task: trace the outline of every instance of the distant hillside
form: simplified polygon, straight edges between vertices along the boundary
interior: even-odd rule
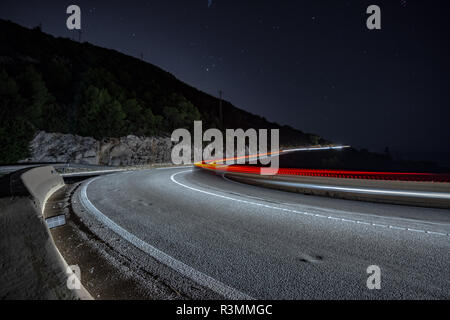
[[[117,137],[132,134],[139,136],[165,135],[180,127],[190,128],[194,120],[203,120],[204,128],[280,128],[280,142],[282,146],[322,144],[327,142],[316,135],[303,133],[288,126],[281,126],[258,116],[237,108],[228,102],[223,101],[223,127],[220,119],[219,100],[180,81],[169,73],[151,64],[115,51],[98,47],[88,43],[80,43],[64,38],[56,38],[42,32],[38,27],[31,30],[8,21],[0,20],[0,119],[2,124],[0,128],[0,162],[13,162],[26,157],[28,144],[37,130],[52,132],[70,133],[98,138]]]

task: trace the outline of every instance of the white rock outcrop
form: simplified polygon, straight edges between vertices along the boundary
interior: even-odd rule
[[[71,134],[51,133],[40,131],[30,143],[30,149],[31,157],[23,161],[26,162],[67,162],[85,164],[118,166],[135,165],[142,165],[156,163],[166,163],[171,162],[171,153],[172,143],[170,138],[160,137],[139,137],[132,135],[119,138],[106,138],[99,141],[91,137],[83,137]]]

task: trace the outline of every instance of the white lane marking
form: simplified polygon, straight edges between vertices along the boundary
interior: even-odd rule
[[[337,191],[353,193],[366,194],[376,194],[393,196],[414,197],[420,197],[430,199],[443,199],[450,200],[450,193],[440,192],[416,191],[399,190],[383,189],[359,188],[355,187],[346,187],[326,185],[320,185],[296,182],[280,181],[266,180],[265,183],[274,185],[283,186],[287,186],[304,188],[321,190],[332,191]],[[245,178],[252,181],[257,181],[256,179]]]
[[[418,232],[424,233],[423,232],[425,231],[421,230],[412,228],[408,228],[409,231]]]
[[[185,188],[198,192],[221,198],[238,202],[257,206],[261,207],[265,207],[276,210],[285,211],[310,216],[317,216],[316,214],[308,213],[308,212],[289,209],[272,206],[245,200],[243,200],[206,191],[189,186],[182,183],[176,180],[175,177],[180,174],[193,171],[191,170],[185,170],[172,174],[170,178],[173,182]],[[331,217],[333,216],[328,216],[327,219],[338,220],[345,222],[356,223],[392,229],[415,232],[405,227],[386,225],[381,224],[341,218]],[[450,236],[450,234],[446,233],[435,232],[426,230],[420,230],[424,233],[435,235],[446,236]],[[326,217],[324,216],[320,215],[320,217]]]
[[[128,172],[131,170],[127,169],[113,169],[109,170],[105,170],[89,171],[78,172],[70,173],[64,173],[60,175],[64,177],[69,177],[73,176],[89,174],[108,173],[115,173],[124,172]]]
[[[194,167],[191,165],[187,165],[189,166],[182,166],[166,167],[160,167],[154,169],[161,170],[174,169],[187,168]]]
[[[445,233],[430,231],[426,231],[430,234],[432,234],[444,236],[447,235]]]
[[[401,227],[389,225],[389,228],[399,230],[407,230],[407,228],[403,227]]]
[[[319,209],[322,211],[335,213],[348,214],[357,215],[366,217],[370,217],[379,218],[379,216],[377,215],[365,213],[355,212],[348,212],[341,210],[322,208]],[[240,182],[231,179],[225,176],[225,174],[221,174],[222,178],[227,181],[231,183],[237,184],[245,187],[254,186],[253,185]],[[431,225],[440,226],[448,226],[448,223],[430,222],[427,221],[427,224]],[[417,221],[418,220],[403,217],[402,219],[406,220],[412,223],[416,223]],[[284,202],[286,203],[281,203],[279,204],[292,206],[299,205],[296,203],[288,203]],[[391,219],[391,217],[383,217],[386,219]],[[259,187],[255,186],[254,187],[258,188]],[[271,189],[272,191],[275,189]]]
[[[239,291],[195,269],[172,257],[147,243],[126,230],[107,217],[91,203],[87,195],[87,188],[91,182],[95,181],[97,177],[85,183],[81,189],[80,195],[80,199],[84,207],[102,223],[106,226],[138,248],[162,263],[197,283],[223,296],[228,299],[239,300],[251,300],[252,298],[246,294]]]

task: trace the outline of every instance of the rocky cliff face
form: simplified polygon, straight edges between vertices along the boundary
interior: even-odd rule
[[[70,134],[48,133],[41,130],[30,143],[31,158],[24,160],[26,162],[68,162],[86,164],[95,164],[116,166],[137,165],[141,165],[155,163],[167,163],[171,162],[171,153],[172,143],[170,138],[158,137],[139,137],[131,135],[119,138],[107,138],[99,141],[91,137],[83,137]]]

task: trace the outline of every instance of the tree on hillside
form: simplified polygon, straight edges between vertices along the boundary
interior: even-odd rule
[[[140,136],[146,135],[149,136],[157,134],[161,128],[162,118],[161,116],[155,116],[152,111],[150,107],[143,108],[140,103],[135,99],[128,99],[124,104],[123,108],[126,115],[126,132],[129,133]]]
[[[126,114],[126,124],[127,132],[137,135],[140,135],[143,128],[145,124],[143,120],[143,113],[144,109],[141,106],[136,99],[129,99],[125,101],[123,108]]]
[[[120,137],[124,132],[126,115],[119,101],[111,97],[107,89],[100,89],[91,85],[85,90],[80,107],[77,110],[77,114],[76,118],[78,131],[82,136],[92,136],[98,139],[105,137]]]
[[[127,97],[126,89],[116,78],[111,72],[102,68],[90,68],[85,72],[84,72],[82,77],[83,81],[86,86],[92,85],[98,88],[103,88],[107,90],[112,97],[120,102],[124,102]]]
[[[145,130],[141,133],[146,136],[151,136],[160,134],[162,132],[163,118],[161,115],[154,115],[151,109],[149,108],[144,111],[143,117],[145,124],[144,129]]]
[[[70,88],[72,79],[72,74],[68,67],[61,59],[55,57],[43,65],[42,69],[42,73],[47,85],[47,87],[60,102],[61,100],[67,103],[70,103],[71,95],[67,93],[67,89]]]
[[[163,108],[163,114],[165,126],[166,129],[173,130],[179,128],[192,128],[194,120],[201,120],[201,115],[197,108],[190,102],[181,95],[177,94],[171,94],[168,105]]]
[[[40,73],[30,64],[19,77],[21,95],[27,99],[27,104],[23,110],[16,109],[17,114],[22,114],[29,122],[34,129],[35,130],[41,129],[51,132],[65,132],[67,128],[66,118],[62,109],[57,103],[55,98],[50,94]]]
[[[19,95],[19,88],[15,80],[8,75],[5,70],[0,70],[0,150],[0,163],[11,163],[28,156],[28,142],[32,139],[34,132],[30,124],[25,117],[16,111],[23,109],[27,102]]]

